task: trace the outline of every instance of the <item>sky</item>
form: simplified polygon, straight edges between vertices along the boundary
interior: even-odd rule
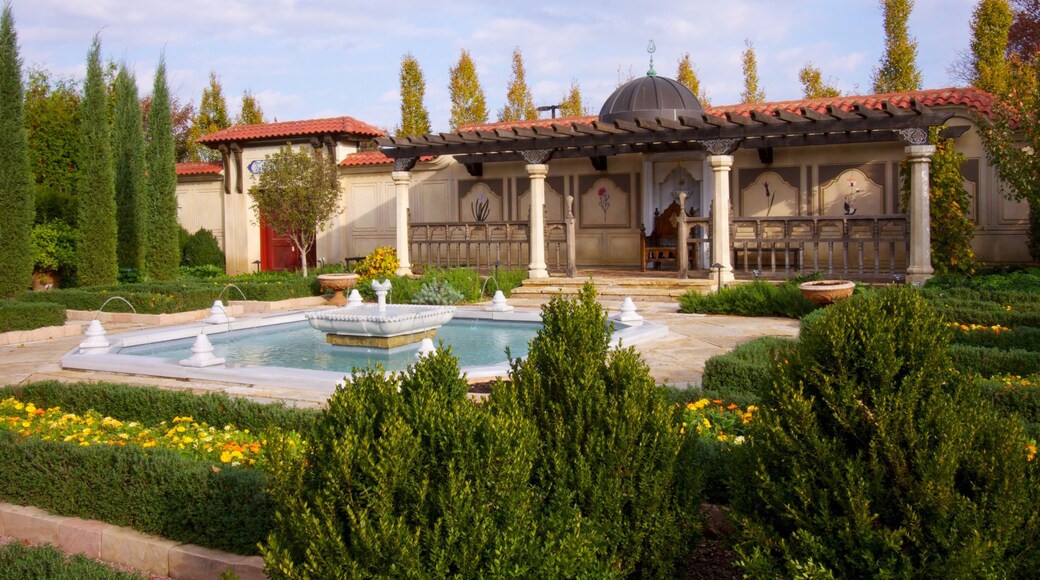
[[[877,0],[495,0],[385,1],[279,0],[12,0],[23,65],[44,68],[54,76],[82,80],[91,38],[99,34],[103,57],[127,64],[135,72],[142,96],[151,92],[154,70],[160,56],[165,53],[170,89],[180,100],[198,103],[211,71],[217,74],[233,117],[246,89],[256,95],[267,119],[283,121],[348,115],[389,131],[400,123],[399,73],[402,56],[409,52],[418,59],[426,80],[425,101],[434,131],[447,131],[450,114],[449,71],[465,48],[473,57],[493,122],[504,104],[514,48],[520,49],[536,106],[558,104],[575,80],[592,115],[623,79],[646,74],[649,66],[648,42],[654,41],[653,67],[659,75],[675,78],[678,60],[688,51],[712,105],[738,104],[743,82],[741,55],[747,40],[754,44],[761,87],[770,101],[801,98],[798,71],[809,61],[845,94],[868,94],[884,48],[881,8]],[[963,85],[949,74],[950,65],[968,50],[970,17],[977,0],[916,0],[908,27],[917,44],[924,89]]]

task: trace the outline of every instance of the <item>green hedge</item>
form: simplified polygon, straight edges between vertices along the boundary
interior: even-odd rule
[[[1017,349],[1036,351],[1040,351],[1040,327],[1022,326],[1009,331],[994,332],[982,330],[972,331],[963,331],[958,328],[954,329],[953,343],[958,344],[995,348],[1004,350]]]
[[[774,350],[794,343],[791,339],[772,337],[761,337],[738,346],[730,352],[708,358],[702,378],[702,390],[708,398],[718,398],[744,406],[757,403],[764,389],[768,389],[772,381],[770,374]]]
[[[166,283],[160,282],[128,284],[124,285],[53,290],[46,292],[26,292],[19,296],[18,302],[53,302],[73,310],[97,310],[110,298],[117,296],[127,299],[138,313],[156,314],[181,312],[209,308],[222,292],[225,301],[242,299],[234,287],[224,291],[226,281],[196,281],[189,283],[179,281]],[[300,277],[238,281],[234,284],[242,290],[247,300],[266,301],[282,300],[316,295],[318,291],[316,279]],[[131,308],[120,300],[113,300],[105,306],[105,312],[130,312]]]
[[[258,403],[239,397],[230,397],[223,393],[209,393],[198,395],[185,391],[169,391],[146,387],[109,383],[64,383],[53,380],[0,388],[0,400],[12,395],[23,401],[30,401],[41,407],[59,407],[68,412],[80,414],[90,410],[123,420],[135,420],[147,425],[154,425],[177,416],[191,416],[197,421],[216,426],[231,424],[241,429],[249,429],[255,432],[263,431],[272,427],[309,434],[319,415],[317,410],[292,408],[279,404]]]
[[[1025,326],[1040,326],[1040,305],[1028,305],[1014,304],[1009,311],[1006,305],[990,302],[958,300],[940,300],[934,303],[936,309],[947,321],[965,324],[978,324],[987,326],[998,325],[1014,328]]]
[[[1010,374],[1022,376],[1040,373],[1040,352],[1035,352],[1018,349],[1004,350],[993,348],[955,344],[949,346],[949,354],[954,367],[963,374],[987,378],[995,375]]]
[[[1031,437],[1036,438],[1040,437],[1040,386],[1011,386],[1000,380],[980,380],[981,391],[984,397],[991,401],[995,409],[1006,415],[1017,415],[1022,421],[1024,426]],[[1032,377],[1035,385],[1040,377]]]
[[[261,471],[249,469],[218,468],[211,464],[193,461],[166,450],[100,445],[83,447],[76,445],[21,437],[3,430],[0,434],[0,499],[7,502],[38,507],[60,515],[99,520],[174,540],[242,554],[257,554],[257,543],[264,540],[271,526],[272,503],[266,492],[266,477]]]
[[[44,301],[29,303],[6,300],[0,302],[0,332],[27,330],[50,326],[60,326],[64,324],[66,319],[65,308],[60,304],[50,301]]]

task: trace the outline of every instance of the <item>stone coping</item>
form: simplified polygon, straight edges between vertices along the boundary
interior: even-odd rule
[[[50,340],[81,335],[86,325],[76,322],[70,322],[60,326],[52,326],[20,331],[12,331],[0,333],[0,346],[11,345]]]
[[[279,367],[219,365],[200,368],[180,365],[176,360],[159,357],[119,354],[120,348],[143,344],[194,337],[201,333],[212,335],[239,329],[259,328],[305,320],[307,310],[286,313],[246,316],[227,323],[211,325],[197,322],[167,327],[128,332],[111,337],[111,343],[107,350],[89,354],[80,354],[77,347],[62,357],[61,366],[66,369],[114,372],[184,380],[199,380],[319,392],[331,396],[337,384],[345,378],[343,371],[323,371]],[[647,321],[637,325],[617,321],[616,316],[611,316],[617,327],[611,342],[612,347],[621,343],[628,347],[668,335],[668,327],[663,324]],[[540,310],[516,310],[509,312],[488,312],[482,306],[464,307],[458,307],[454,318],[489,319],[496,320],[536,322],[541,320]],[[469,379],[488,379],[507,376],[509,371],[508,361],[504,360],[497,364],[465,367],[463,371]]]
[[[0,534],[31,542],[55,545],[66,552],[83,554],[88,557],[132,567],[141,571],[170,577],[179,580],[206,580],[219,578],[228,568],[242,580],[256,580],[265,579],[263,559],[258,556],[242,556],[189,544],[185,544],[99,521],[54,515],[35,507],[0,503]]]

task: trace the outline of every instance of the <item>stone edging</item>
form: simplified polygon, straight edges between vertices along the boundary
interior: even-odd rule
[[[0,534],[32,542],[52,544],[70,553],[80,553],[90,557],[177,579],[194,580],[216,579],[229,568],[242,580],[265,580],[263,560],[258,556],[243,556],[174,541],[98,521],[53,515],[35,507],[0,503]]]
[[[67,323],[62,326],[56,326],[42,327],[30,330],[16,331],[11,331],[0,333],[0,346],[13,345],[31,342],[35,342],[81,335],[85,326],[78,323]]]

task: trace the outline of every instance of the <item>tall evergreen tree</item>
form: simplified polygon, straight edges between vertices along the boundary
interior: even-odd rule
[[[512,59],[512,71],[513,75],[508,86],[506,103],[499,114],[499,121],[512,121],[536,119],[538,115],[531,91],[526,82],[525,70],[521,53],[519,47],[514,47]]]
[[[922,75],[916,64],[917,52],[917,41],[908,34],[908,20],[913,7],[913,0],[880,0],[884,16],[885,44],[885,54],[878,67],[873,72],[873,92],[878,93],[900,92],[921,89]]]
[[[456,65],[450,71],[449,91],[452,104],[451,110],[450,125],[453,131],[465,124],[486,123],[488,119],[488,114],[485,94],[479,82],[474,63],[468,51],[462,50]]]
[[[421,136],[431,132],[429,113],[424,103],[425,87],[425,81],[423,73],[418,61],[412,54],[408,53],[402,57],[400,76],[401,110],[401,124],[394,133],[399,136]]]
[[[971,43],[972,85],[997,95],[1003,95],[1008,89],[1010,71],[1006,56],[1008,45],[1009,32],[1013,21],[1013,15],[1008,0],[980,0],[972,16],[971,27],[972,34]]]
[[[118,239],[117,254],[119,267],[143,271],[145,255],[144,245],[146,212],[145,169],[145,144],[140,106],[135,76],[122,64],[115,82],[116,96],[114,116],[113,144]]]
[[[689,52],[683,54],[678,63],[678,67],[675,80],[688,88],[698,99],[703,106],[709,106],[710,102],[705,91],[704,92],[691,60]]]
[[[561,99],[559,110],[561,116],[566,117],[582,116],[586,114],[587,110],[583,102],[580,87],[576,79],[572,79],[569,91]]]
[[[244,90],[242,98],[240,111],[234,123],[238,125],[248,125],[265,123],[264,114],[255,95],[250,90]]]
[[[57,220],[72,227],[77,221],[75,202],[76,160],[79,142],[80,96],[76,83],[70,79],[53,79],[45,69],[38,68],[29,70],[24,113],[29,145],[29,163],[35,191],[36,221],[41,222]]]
[[[11,297],[31,287],[34,262],[30,244],[30,236],[35,215],[33,190],[29,167],[28,144],[24,121],[23,88],[19,53],[12,9],[10,2],[4,5],[0,24],[0,298]]]
[[[745,42],[746,48],[742,55],[742,63],[744,78],[744,89],[741,95],[742,103],[759,103],[765,101],[765,93],[759,86],[759,81],[757,69],[757,61],[752,43],[746,39]]]
[[[821,70],[809,62],[799,72],[799,79],[802,84],[803,90],[803,98],[810,99],[841,96],[841,92],[831,84],[823,82]]]
[[[100,58],[100,38],[95,34],[88,56],[86,77],[83,90],[80,142],[78,164],[77,200],[80,235],[77,246],[77,276],[79,285],[86,286],[115,284],[118,278],[116,205],[107,96]]]
[[[178,240],[179,232],[177,217],[175,155],[171,103],[166,77],[165,57],[161,57],[156,71],[148,118],[147,146],[146,150],[148,207],[148,230],[146,258],[146,266],[150,277],[160,280],[174,279],[181,259]]]
[[[214,71],[210,73],[210,81],[208,86],[203,90],[201,100],[191,128],[191,146],[190,161],[216,161],[220,159],[219,152],[198,145],[197,140],[203,136],[226,128],[231,125],[231,119],[228,113],[226,101],[222,92],[222,86]]]

